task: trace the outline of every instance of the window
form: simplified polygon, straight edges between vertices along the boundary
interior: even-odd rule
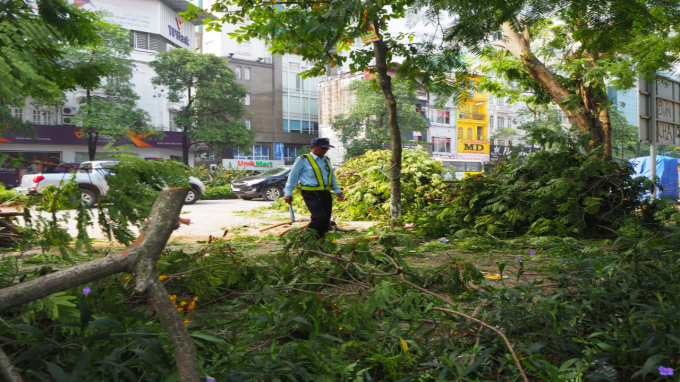
[[[157,34],[152,34],[143,32],[133,31],[131,41],[131,46],[137,50],[153,51],[158,52],[163,52],[167,51],[169,47],[175,47],[175,45],[165,38]]]
[[[467,128],[467,139],[473,139],[473,133],[472,128]]]
[[[477,139],[480,140],[484,140],[483,129],[483,127],[481,126],[477,126]]]
[[[250,99],[250,93],[247,93],[247,94],[245,98],[245,105],[249,105],[248,106],[251,104]]]
[[[505,118],[503,117],[498,117],[497,126],[499,128],[504,128],[505,126]]]
[[[458,127],[457,132],[457,139],[464,139],[464,129],[462,127]]]
[[[437,138],[433,137],[433,150],[436,152],[441,152],[450,153],[451,151],[450,139],[448,138]]]
[[[11,107],[13,108],[10,108],[10,113],[16,118],[20,120],[23,120],[23,109],[15,107]]]
[[[314,121],[307,121],[293,120],[283,119],[283,131],[293,133],[309,133],[311,134],[318,133],[318,122]]]
[[[234,159],[255,160],[269,160],[269,147],[262,145],[255,145],[251,147],[251,154],[247,154],[238,149],[235,150]]]
[[[245,123],[247,130],[251,130],[251,119],[249,118],[245,120]]]
[[[180,130],[175,121],[176,115],[176,113],[171,111],[170,113],[169,111],[169,131],[180,131]]]
[[[34,125],[43,125],[42,114],[40,111],[41,110],[33,110],[32,115],[32,121]]]
[[[236,79],[241,79],[241,68],[240,66],[236,66],[235,69]]]
[[[242,41],[239,45],[238,43],[237,52],[237,53],[246,55],[250,55],[251,53],[251,42],[249,41]]]
[[[492,128],[493,128],[494,124],[494,116],[489,116],[489,127]]]
[[[438,123],[445,124],[449,124],[450,122],[450,115],[449,111],[445,111],[437,110],[436,121]]]
[[[496,140],[498,141],[498,145],[503,146],[505,146],[505,142],[506,144],[505,140],[504,140],[498,139],[500,140]]]
[[[414,135],[413,140],[417,142],[423,141],[422,140],[422,136],[417,135],[419,136]]]
[[[505,101],[503,97],[499,97],[498,99],[497,97],[497,105],[502,106],[506,105],[505,104]]]
[[[284,147],[284,156],[283,160],[290,161],[294,160],[297,155],[297,152],[301,149],[297,147]]]
[[[245,67],[244,70],[244,79],[246,80],[250,80],[251,69],[249,67]]]

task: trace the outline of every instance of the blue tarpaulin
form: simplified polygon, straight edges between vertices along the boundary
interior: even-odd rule
[[[659,177],[663,190],[658,190],[656,194],[660,197],[664,196],[678,199],[679,194],[678,159],[665,156],[656,156],[656,176]],[[637,176],[643,176],[651,179],[651,159],[650,156],[634,158],[629,161],[634,167]]]

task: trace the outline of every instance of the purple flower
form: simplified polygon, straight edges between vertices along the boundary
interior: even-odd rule
[[[206,378],[206,382],[216,382],[216,380],[212,378],[208,377]]]
[[[530,255],[534,255],[537,253],[535,251],[529,250],[528,253]]]
[[[515,260],[514,258],[514,261],[519,262],[523,261],[522,260],[520,255],[519,258],[518,256]]]
[[[672,376],[674,371],[672,368],[668,368],[661,366],[659,366],[658,371],[659,369],[659,374],[663,376]]]
[[[87,295],[91,293],[91,288],[86,286],[86,287],[83,288],[82,293],[85,295]]]

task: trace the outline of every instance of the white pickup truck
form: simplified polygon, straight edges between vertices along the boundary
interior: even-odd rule
[[[111,174],[113,166],[118,162],[112,161],[89,161],[81,164],[75,177],[75,181],[82,190],[82,198],[88,207],[92,207],[100,197],[105,195],[109,188],[105,176]],[[14,189],[17,194],[25,194],[41,193],[41,190],[50,185],[58,185],[63,180],[68,179],[74,174],[68,173],[43,173],[39,174],[22,175],[21,186]],[[205,186],[201,181],[191,176],[189,179],[191,189],[188,193],[184,204],[194,204],[199,198],[199,196],[205,192]]]

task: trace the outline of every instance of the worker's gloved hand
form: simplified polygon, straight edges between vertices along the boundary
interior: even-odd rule
[[[291,196],[284,196],[283,198],[286,203],[291,204],[293,199],[293,197]]]
[[[337,193],[336,196],[338,201],[343,201],[344,199],[344,197],[342,193]]]

